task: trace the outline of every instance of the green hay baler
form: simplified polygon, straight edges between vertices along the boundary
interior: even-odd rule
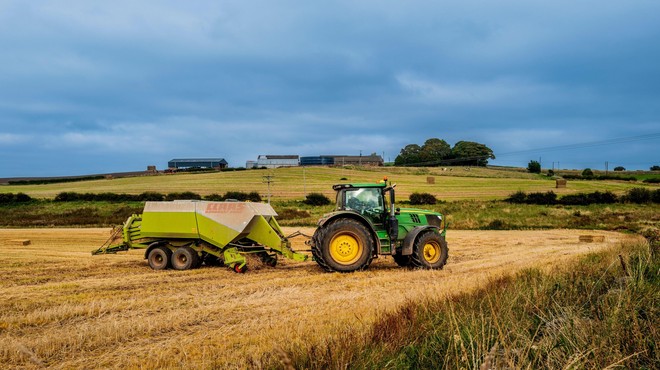
[[[247,261],[245,255],[250,254],[258,255],[265,264],[275,266],[278,254],[297,261],[304,261],[308,259],[307,255],[292,251],[289,240],[284,235],[275,218],[277,214],[270,205],[261,203],[235,202],[179,201],[171,202],[146,202],[143,213],[129,217],[121,229],[117,229],[116,237],[110,239],[100,248],[91,253],[96,254],[114,253],[131,249],[145,249],[145,257],[152,269],[161,270],[171,267],[178,270],[197,268],[203,263],[210,265],[223,264],[239,272],[245,272]],[[121,242],[114,244],[112,239],[116,240],[121,231]]]

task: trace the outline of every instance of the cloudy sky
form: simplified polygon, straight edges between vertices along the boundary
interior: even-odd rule
[[[76,1],[0,1],[0,177],[74,175],[146,169],[147,164],[165,168],[168,160],[178,157],[221,157],[237,168],[260,154],[382,154],[392,162],[403,146],[436,137],[453,144],[461,140],[482,142],[494,150],[497,159],[492,164],[526,166],[530,159],[541,160],[544,167],[580,168],[622,165],[629,169],[646,169],[660,162],[660,3],[656,0],[618,1],[340,1]]]

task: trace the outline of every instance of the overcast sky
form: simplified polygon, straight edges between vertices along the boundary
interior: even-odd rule
[[[261,154],[382,154],[392,162],[403,146],[437,136],[452,145],[461,140],[476,141],[491,147],[497,157],[491,164],[527,166],[528,160],[541,158],[543,167],[598,168],[621,165],[629,169],[646,169],[660,163],[660,2],[656,0],[616,1],[325,1],[74,1],[0,1],[0,177],[72,175],[141,170],[152,164],[163,170],[170,159],[185,157],[222,157],[236,168]],[[578,144],[562,150],[555,147]]]

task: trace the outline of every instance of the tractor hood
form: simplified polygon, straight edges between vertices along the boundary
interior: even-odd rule
[[[414,214],[435,215],[440,217],[444,216],[441,213],[433,211],[421,209],[411,208],[400,208],[398,213],[405,214]]]

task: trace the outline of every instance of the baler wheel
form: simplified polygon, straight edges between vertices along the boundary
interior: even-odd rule
[[[214,255],[207,253],[203,253],[203,255],[202,259],[205,265],[210,266],[220,266],[224,264],[222,260],[218,257]]]
[[[147,260],[150,267],[155,270],[163,270],[169,268],[171,265],[172,255],[172,251],[168,248],[164,246],[160,246],[152,249],[149,253]]]
[[[263,264],[264,264],[271,267],[275,267],[277,264],[277,255],[273,255],[273,256],[270,255],[266,252],[261,252],[257,254],[260,258]]]
[[[233,269],[237,273],[245,273],[247,270],[247,265],[243,265],[242,267],[238,264],[236,264]]]
[[[441,269],[445,264],[448,257],[448,248],[445,238],[432,231],[422,233],[415,242],[412,255],[411,256],[411,266],[419,268],[430,269]]]
[[[195,251],[191,248],[187,246],[183,246],[176,249],[172,255],[172,267],[177,270],[184,270],[191,269],[195,268],[199,266],[199,257]]]

